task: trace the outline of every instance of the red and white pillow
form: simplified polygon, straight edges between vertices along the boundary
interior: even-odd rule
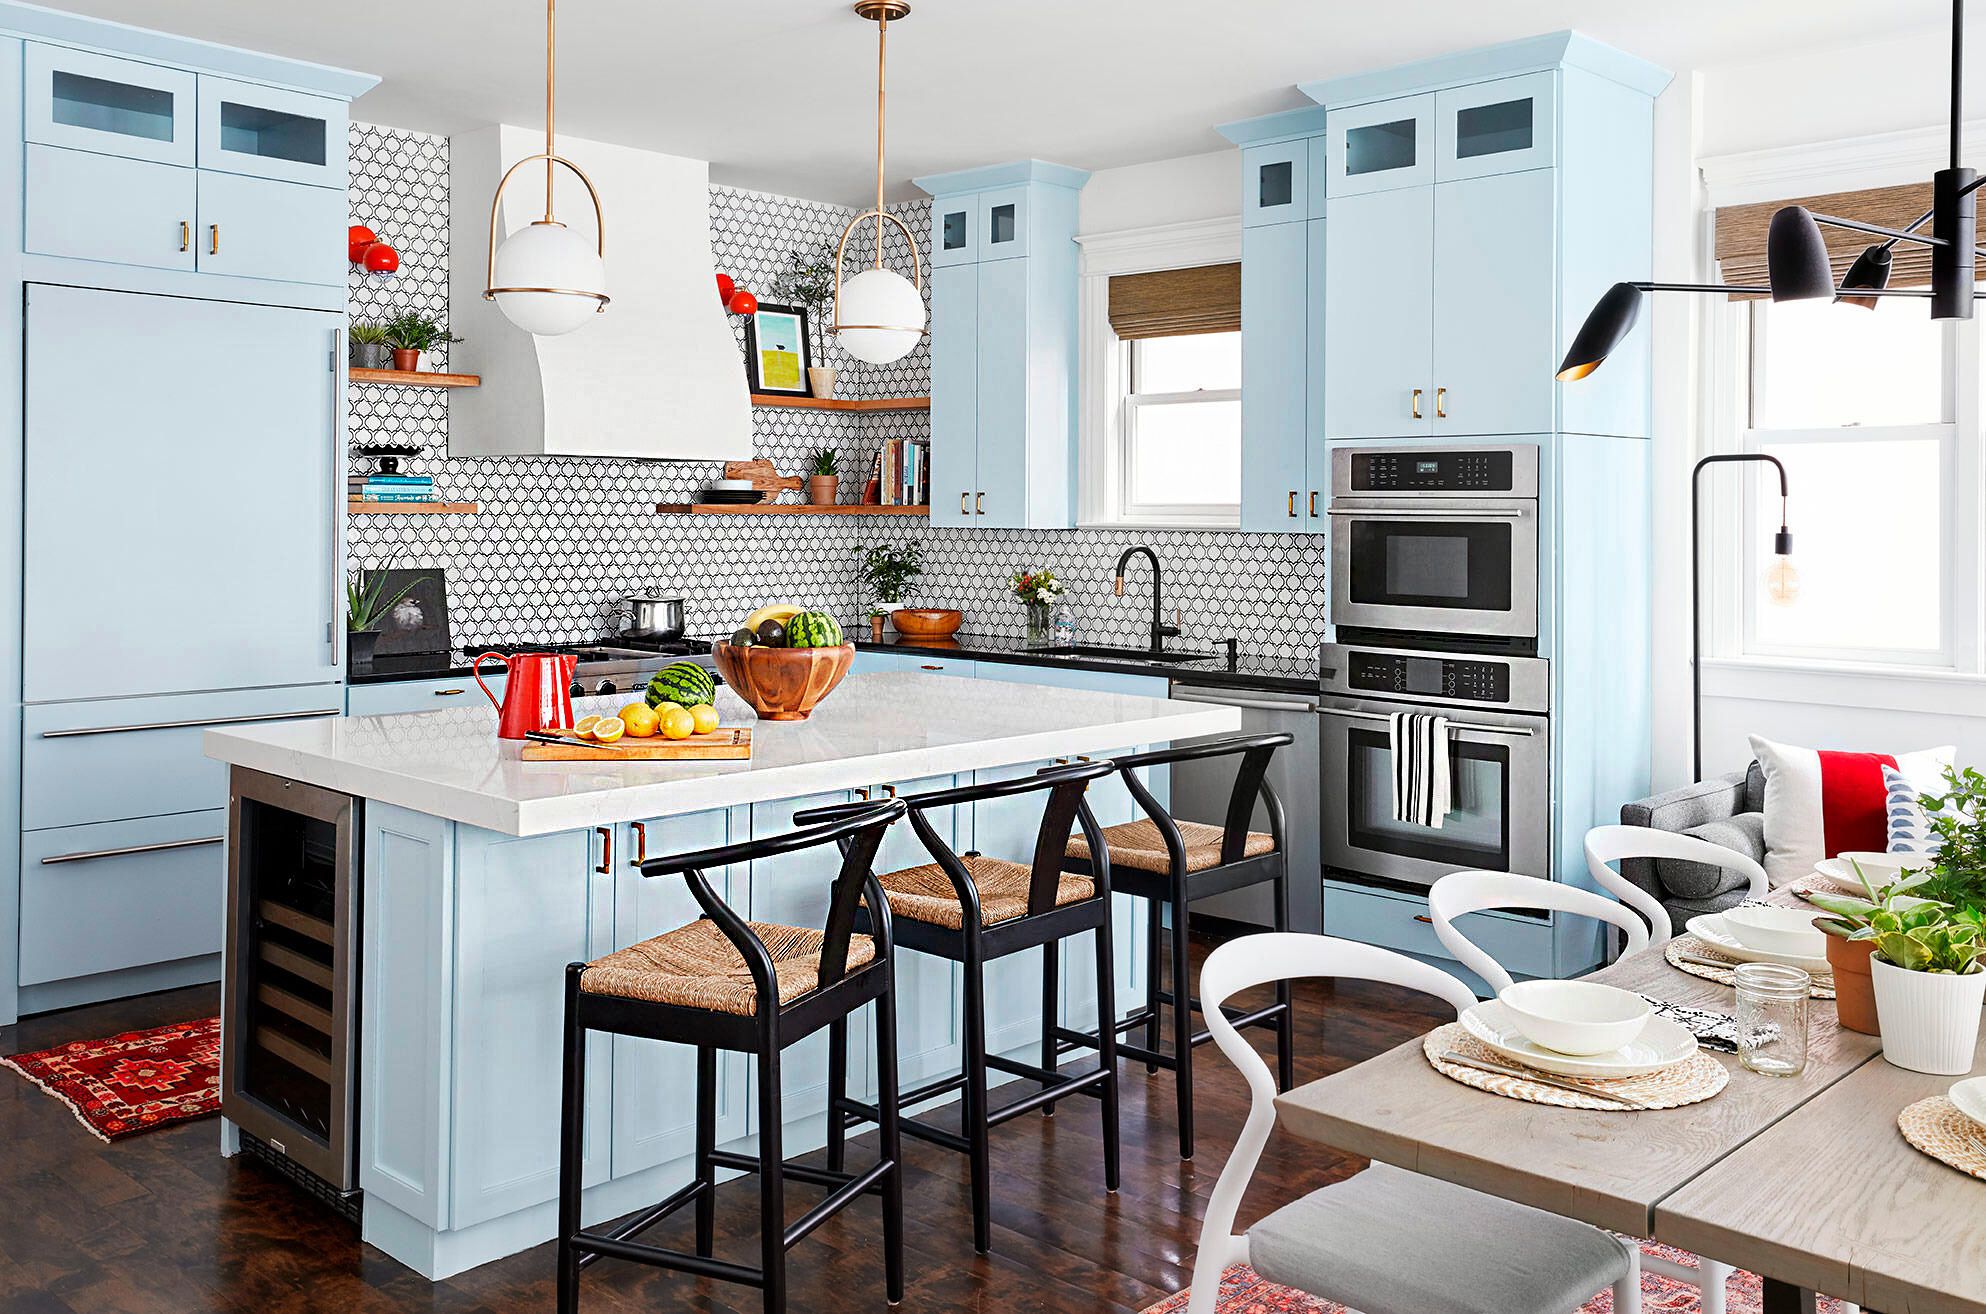
[[[1884,851],[1888,848],[1887,799],[1883,768],[1890,767],[1920,789],[1935,793],[1942,787],[1942,772],[1953,763],[1955,748],[1950,745],[1897,755],[1819,750],[1781,744],[1753,735],[1749,744],[1765,775],[1764,830],[1768,852],[1764,864],[1773,887],[1810,874],[1816,862],[1846,851]]]

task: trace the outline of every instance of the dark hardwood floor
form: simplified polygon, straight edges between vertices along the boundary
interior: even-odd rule
[[[506,1313],[553,1309],[550,1243],[433,1285],[359,1242],[354,1229],[248,1159],[222,1160],[215,1119],[174,1127],[106,1146],[76,1124],[65,1107],[14,1074],[0,1069],[0,1314],[283,1314],[288,1311]],[[1200,1216],[1246,1110],[1245,1087],[1214,1048],[1205,1047],[1196,1076],[1201,1153],[1195,1163],[1178,1161],[1171,1074],[1124,1067],[1123,1189],[1113,1197],[1103,1191],[1095,1102],[1073,1099],[1053,1118],[1024,1117],[995,1132],[994,1252],[974,1255],[963,1159],[935,1147],[906,1140],[908,1310],[1135,1312],[1186,1285]],[[1337,1071],[1441,1021],[1440,1004],[1379,986],[1304,984],[1296,992],[1299,1080]],[[791,1252],[792,1310],[812,1314],[883,1310],[879,1220],[866,1201],[844,1211]],[[585,1273],[581,1307],[587,1311],[757,1311],[757,1292],[603,1260]],[[215,1006],[216,990],[196,988],[45,1016],[0,1031],[0,1054],[192,1018]],[[1245,1220],[1356,1169],[1360,1164],[1278,1132],[1241,1214]],[[747,1180],[719,1192],[719,1254],[756,1261],[756,1194]],[[649,1235],[687,1248],[691,1221],[687,1210]],[[817,1198],[810,1187],[788,1193],[795,1215]]]

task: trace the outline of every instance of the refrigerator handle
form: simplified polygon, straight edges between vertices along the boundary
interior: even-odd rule
[[[342,645],[344,629],[340,609],[344,572],[342,531],[345,518],[344,473],[347,423],[346,330],[342,326],[333,330],[330,367],[334,383],[333,429],[330,460],[329,598],[326,639],[329,651],[329,664],[335,671],[342,668],[344,660]]]

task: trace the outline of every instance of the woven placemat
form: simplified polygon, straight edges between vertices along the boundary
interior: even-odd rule
[[[1979,1179],[1986,1180],[1986,1128],[1965,1115],[1945,1096],[1934,1096],[1919,1101],[1901,1110],[1897,1119],[1899,1130],[1912,1146],[1951,1167]]]
[[[1729,1080],[1728,1070],[1712,1056],[1700,1050],[1685,1062],[1642,1077],[1584,1083],[1618,1094],[1647,1108],[1634,1111],[1600,1095],[1584,1095],[1539,1082],[1515,1078],[1443,1061],[1439,1056],[1451,1050],[1471,1058],[1507,1066],[1518,1066],[1478,1041],[1458,1022],[1441,1026],[1424,1037],[1423,1054],[1438,1072],[1465,1085],[1509,1098],[1558,1107],[1621,1112],[1675,1108],[1707,1100],[1722,1090]]]
[[[1713,946],[1687,933],[1675,937],[1664,946],[1664,958],[1676,969],[1687,974],[1728,986],[1735,986],[1734,969],[1741,964]],[[1830,1000],[1837,998],[1832,976],[1814,975],[1809,993],[1813,999]],[[1723,965],[1713,966],[1689,962],[1681,958],[1682,953],[1712,959]]]

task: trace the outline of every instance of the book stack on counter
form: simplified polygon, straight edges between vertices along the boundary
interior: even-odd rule
[[[929,503],[929,441],[899,438],[887,440],[879,454],[880,500],[881,505],[923,506]]]
[[[375,474],[351,475],[348,482],[349,499],[355,502],[429,502],[435,500],[435,492],[431,475]]]

